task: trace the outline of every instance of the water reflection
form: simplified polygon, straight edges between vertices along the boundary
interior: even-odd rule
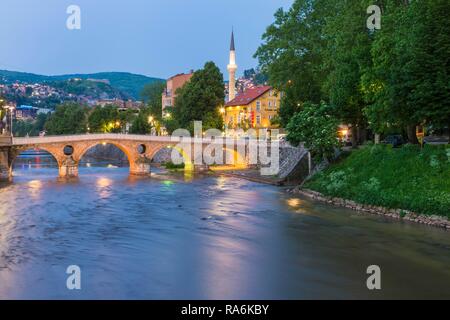
[[[41,189],[43,184],[42,181],[38,180],[33,180],[29,182],[28,181],[28,185],[31,198],[36,199],[39,197]]]

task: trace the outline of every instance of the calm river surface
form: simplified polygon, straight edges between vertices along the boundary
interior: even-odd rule
[[[205,176],[191,177],[155,169],[151,178],[129,178],[127,168],[114,167],[105,163],[91,163],[80,169],[79,182],[57,182],[57,168],[44,157],[23,157],[16,162],[14,183],[0,187],[0,298],[49,299],[292,299],[319,298],[450,298],[450,233],[439,229],[387,220],[379,217],[331,207],[287,194],[279,188],[227,177]],[[80,265],[82,290],[69,291],[66,287],[66,268],[71,265]],[[366,286],[368,265],[378,265],[381,269],[382,291],[369,291]]]

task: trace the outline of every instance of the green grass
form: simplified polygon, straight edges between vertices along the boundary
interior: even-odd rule
[[[184,163],[180,164],[175,164],[171,162],[166,162],[164,163],[163,164],[163,165],[166,169],[171,170],[178,170],[183,169],[185,168],[185,164]]]
[[[417,146],[407,145],[402,148],[394,149],[389,146],[379,145],[365,147],[359,150],[355,150],[351,154],[332,165],[326,170],[317,174],[305,184],[305,188],[320,192],[325,195],[353,200],[360,203],[413,211],[417,213],[429,215],[438,215],[450,217],[450,146],[427,146],[422,150]]]

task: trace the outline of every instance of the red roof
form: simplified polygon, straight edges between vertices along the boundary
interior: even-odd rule
[[[251,88],[247,89],[244,93],[240,94],[234,99],[233,100],[228,102],[225,106],[241,106],[250,104],[252,102],[264,94],[268,91],[272,89],[272,87],[268,86],[257,86],[259,87]]]

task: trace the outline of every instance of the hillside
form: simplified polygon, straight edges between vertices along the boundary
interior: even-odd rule
[[[125,100],[130,98],[130,95],[106,83],[100,82],[89,81],[80,79],[78,80],[71,79],[69,80],[61,80],[53,82],[48,82],[49,85],[66,93],[79,96],[87,96],[91,97],[95,99],[120,99]]]
[[[135,99],[139,99],[139,95],[142,89],[146,84],[158,81],[164,81],[161,79],[123,72],[106,72],[90,74],[74,74],[51,76],[41,75],[29,73],[19,72],[4,70],[0,70],[0,83],[11,83],[15,82],[32,83],[47,83],[75,78],[85,79],[108,80],[111,86],[127,94]]]
[[[450,146],[427,146],[421,151],[419,147],[407,145],[399,149],[393,149],[387,146],[376,145],[374,146],[367,146],[362,149],[354,151],[347,157],[332,165],[326,170],[316,175],[306,183],[305,188],[317,191],[327,196],[337,197],[355,201],[359,203],[386,207],[394,209],[408,210],[427,215],[435,214],[450,217]]]

